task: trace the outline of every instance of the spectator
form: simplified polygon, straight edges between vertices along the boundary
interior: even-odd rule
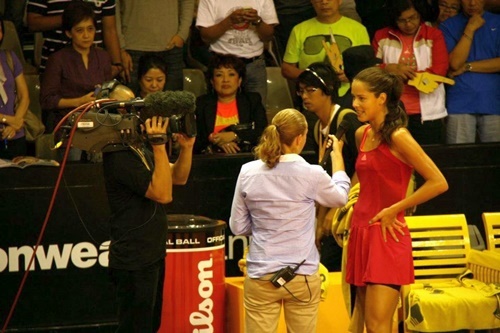
[[[166,82],[167,76],[167,65],[162,58],[154,54],[145,54],[140,57],[138,62],[137,77],[139,85],[139,89],[136,95],[144,99],[148,94],[164,90]]]
[[[23,46],[24,42],[24,29],[23,19],[25,11],[26,3],[27,0],[12,0],[10,1],[5,1],[5,9],[4,14],[5,20],[13,22],[17,32],[20,41]]]
[[[300,23],[316,16],[316,13],[312,4],[311,0],[274,0],[276,11],[278,16],[279,24],[275,28],[275,34],[280,62],[283,59],[286,46],[288,40],[291,32],[294,26]],[[339,11],[345,16],[360,22],[361,20],[356,11],[356,5],[354,0],[343,0],[340,6]]]
[[[1,131],[0,158],[5,159],[12,159],[13,157],[26,155],[27,151],[25,133],[23,128],[24,122],[24,118],[30,102],[28,89],[24,75],[22,65],[14,52],[7,50],[0,50],[0,115]],[[0,47],[4,38],[4,20],[0,18]]]
[[[371,45],[357,45],[359,46],[354,46],[347,49],[342,53],[342,57],[344,65],[344,71],[347,78],[351,83],[353,79],[361,70],[377,65],[378,65],[382,62],[381,59],[377,58]],[[343,104],[348,105],[349,109],[352,105],[352,100],[351,89],[349,89],[346,94],[342,100]]]
[[[455,80],[455,85],[449,87],[447,91],[447,106],[449,114],[446,131],[446,142],[450,144],[465,143],[474,143],[477,136],[480,142],[500,142],[500,96],[499,92],[500,82],[500,35],[498,31],[500,24],[500,15],[493,14],[484,10],[484,0],[461,0],[462,12],[440,24],[440,28],[443,32],[449,54],[450,68],[450,74]]]
[[[390,7],[390,1],[386,0],[356,0],[356,9],[361,19],[362,24],[365,26],[368,32],[370,40],[372,40],[376,31],[390,24],[387,13]]]
[[[307,129],[306,119],[298,110],[286,109],[275,114],[271,124],[264,130],[260,142],[255,151],[258,159],[242,166],[236,185],[229,224],[232,232],[237,235],[251,236],[251,241],[246,259],[247,267],[247,275],[244,282],[245,332],[249,333],[266,332],[276,332],[283,303],[287,328],[289,332],[316,332],[321,280],[318,272],[319,256],[314,241],[315,217],[315,200],[326,206],[342,207],[347,201],[347,194],[349,190],[349,179],[343,170],[341,149],[342,145],[332,136],[334,148],[332,154],[337,161],[330,177],[321,167],[307,163],[300,155],[306,141]],[[270,281],[275,274],[286,267],[297,268],[295,277],[283,282],[279,278],[275,284]]]
[[[492,12],[490,13],[500,14],[500,0],[484,0],[484,9],[487,11]]]
[[[325,150],[326,139],[329,134],[334,135],[337,133],[339,124],[344,121],[343,125],[346,129],[343,148],[343,154],[346,173],[351,177],[354,175],[354,165],[357,154],[357,148],[355,144],[354,135],[356,130],[361,124],[358,120],[354,111],[344,108],[337,104],[338,96],[337,92],[340,82],[333,69],[329,64],[320,62],[311,64],[307,69],[300,74],[297,81],[298,83],[297,95],[301,98],[305,110],[316,114],[318,118],[313,133],[309,133],[306,147],[310,150],[314,150],[318,155],[318,163],[323,157],[321,152]],[[331,162],[332,161],[328,161],[328,166]],[[347,110],[352,112],[343,112]]]
[[[93,44],[96,31],[95,15],[90,5],[85,2],[76,1],[68,5],[64,11],[62,18],[63,22],[62,27],[65,33],[70,40],[70,44],[49,57],[45,74],[42,78],[40,96],[41,105],[45,124],[48,132],[52,131],[58,122],[71,110],[86,103],[95,100],[95,90],[103,83],[112,79],[111,68],[111,59],[107,52]],[[75,149],[71,159],[79,159],[79,152]]]
[[[198,6],[199,0],[195,0],[195,5],[192,22],[190,27],[190,31],[188,41],[185,57],[186,57],[187,66],[191,68],[196,68],[201,70],[205,72],[211,57],[208,44],[204,42],[201,36],[200,31],[196,26],[196,19],[198,10]]]
[[[181,1],[175,0],[156,0],[152,1],[136,0],[118,0],[119,13],[118,28],[124,64],[130,75],[128,79],[129,85],[134,92],[138,89],[137,72],[139,58],[146,54],[154,54],[162,58],[167,65],[167,80],[165,86],[165,90],[183,90],[183,47],[189,35],[189,29],[192,22],[194,10],[194,0],[185,0]]]
[[[350,18],[356,21],[361,23],[361,19],[356,9],[356,5],[355,0],[342,0],[340,7],[340,11],[343,16]]]
[[[70,42],[67,35],[62,27],[62,15],[64,10],[72,0],[28,0],[27,7],[27,19],[29,31],[38,32],[43,32],[44,42],[41,55],[40,74],[44,72],[48,58],[51,54],[63,48],[66,44]],[[125,74],[123,71],[128,69],[122,65],[118,36],[116,30],[115,7],[115,0],[102,0],[98,1],[85,1],[93,7],[96,22],[94,43],[100,47],[104,47],[110,54],[113,65],[112,71],[113,77],[120,73]]]
[[[274,0],[274,3],[279,23],[275,28],[275,39],[276,39],[278,55],[280,60],[283,59],[288,39],[294,26],[302,22],[315,17],[316,13],[312,5],[311,0]]]
[[[411,236],[404,219],[405,210],[429,200],[447,190],[447,182],[437,167],[413,138],[406,128],[407,116],[398,103],[403,90],[403,84],[398,76],[378,67],[372,67],[362,71],[355,77],[352,85],[353,105],[360,121],[369,123],[356,130],[356,139],[359,145],[359,155],[355,165],[360,184],[359,198],[354,207],[347,251],[346,281],[351,285],[355,285],[357,294],[356,301],[360,303],[357,308],[361,310],[368,333],[391,333],[393,316],[397,308],[401,285],[414,283],[414,277]],[[413,169],[421,175],[425,182],[417,191],[406,197],[408,183]]]
[[[213,55],[207,73],[211,87],[211,92],[198,98],[196,104],[196,114],[198,135],[195,146],[195,152],[222,152],[227,153],[248,152],[257,144],[259,136],[267,125],[267,119],[260,95],[254,92],[243,92],[241,88],[246,76],[246,67],[243,61],[234,55]]]
[[[340,82],[332,67],[328,64],[319,62],[311,65],[299,75],[298,80],[297,94],[301,99],[305,110],[314,114],[318,119],[314,125],[308,133],[305,149],[315,151],[318,164],[323,160],[329,135],[336,135],[341,131],[339,128],[340,122],[346,130],[345,134],[337,138],[343,142],[342,154],[346,173],[351,179],[353,184],[357,182],[354,178],[354,165],[357,155],[357,149],[354,136],[357,128],[361,126],[354,111],[344,108],[337,104],[338,98],[338,89]],[[341,271],[342,250],[337,244],[331,233],[331,220],[327,221],[325,217],[328,211],[328,207],[317,206],[317,218],[318,222],[316,238],[320,246],[321,262],[329,271]],[[328,171],[332,169],[332,161],[328,159],[325,168]]]
[[[382,60],[382,67],[402,78],[405,83],[403,94],[401,99],[409,116],[408,130],[419,144],[437,144],[444,143],[444,119],[447,114],[445,103],[445,91],[444,84],[440,83],[432,93],[423,93],[407,83],[414,78],[417,72],[425,72],[445,76],[448,68],[448,63],[446,47],[442,33],[438,29],[428,26],[423,22],[420,8],[411,0],[394,0],[389,13],[390,15],[391,25],[376,32],[372,43],[376,56]]]
[[[282,66],[282,73],[284,77],[291,80],[295,80],[309,65],[315,62],[328,61],[324,47],[323,42],[333,43],[331,37],[332,33],[340,51],[341,52],[350,47],[365,44],[370,44],[368,34],[364,26],[358,22],[349,18],[342,16],[339,10],[341,0],[312,0],[313,5],[316,12],[316,17],[303,22],[294,27],[288,41],[286,50]],[[344,97],[350,86],[347,78],[342,69],[336,67],[337,75],[341,82],[338,94],[340,98]],[[350,107],[350,105],[341,101],[336,102],[345,107]]]
[[[246,66],[247,77],[244,86],[246,92],[258,92],[265,106],[267,95],[267,80],[266,65],[264,57],[264,43],[270,40],[274,33],[274,27],[278,22],[277,15],[272,0],[200,0],[198,9],[196,26],[200,29],[201,36],[204,41],[210,44],[210,51],[220,54],[232,54],[242,59]]]
[[[433,2],[437,2],[438,12],[437,18],[433,25],[433,26],[437,27],[438,26],[444,21],[447,19],[456,15],[460,12],[461,4],[460,5],[460,0],[433,0]]]

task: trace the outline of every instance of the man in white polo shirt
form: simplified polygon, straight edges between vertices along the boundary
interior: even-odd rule
[[[274,33],[274,27],[278,22],[276,11],[272,0],[200,0],[198,8],[196,25],[200,31],[201,36],[204,41],[210,44],[210,51],[221,54],[232,54],[242,59],[246,63],[247,80],[244,85],[245,90],[260,93],[264,106],[267,96],[267,83],[266,66],[264,56],[264,43],[270,40]]]

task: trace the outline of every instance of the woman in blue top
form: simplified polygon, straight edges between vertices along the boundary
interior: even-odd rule
[[[29,105],[29,94],[28,89],[24,75],[22,65],[14,52],[8,50],[0,51],[0,132],[2,141],[0,144],[0,158],[9,159],[18,156],[26,155],[26,144],[25,135],[23,127],[24,123],[24,118]],[[2,44],[4,36],[4,21],[0,18],[0,45]]]
[[[247,259],[247,273],[244,288],[244,298],[246,313],[245,324],[247,333],[256,332],[272,332],[276,331],[280,315],[281,304],[283,303],[288,330],[292,332],[315,332],[320,298],[319,253],[315,244],[315,201],[327,207],[341,207],[347,203],[350,180],[344,170],[342,154],[342,144],[331,134],[334,149],[331,155],[334,162],[331,176],[318,165],[311,165],[300,156],[306,140],[307,132],[307,123],[305,117],[298,110],[286,109],[277,113],[272,122],[264,131],[255,150],[258,160],[247,163],[242,166],[237,182],[231,212],[230,227],[233,234],[252,236]],[[287,267],[297,268],[294,279],[270,281],[275,273]]]

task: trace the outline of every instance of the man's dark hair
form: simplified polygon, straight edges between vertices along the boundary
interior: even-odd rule
[[[301,73],[298,78],[297,84],[301,83],[309,87],[315,87],[320,89],[327,95],[331,97],[332,102],[336,102],[338,99],[338,91],[341,83],[338,77],[333,68],[330,64],[323,62],[317,62],[312,64],[307,68],[311,71],[306,70]],[[322,81],[316,76],[318,76],[324,81]]]

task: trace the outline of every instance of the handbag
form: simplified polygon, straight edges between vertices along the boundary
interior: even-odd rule
[[[24,117],[24,123],[25,137],[27,141],[35,141],[39,137],[45,132],[45,126],[39,117],[32,112],[32,111],[28,109]],[[12,73],[14,74],[14,69],[12,57],[10,51],[6,50],[7,63]],[[16,92],[16,100],[14,106],[14,110],[16,109],[18,101],[17,94]]]
[[[40,118],[28,109],[25,115],[24,120],[24,124],[25,136],[27,141],[34,141],[39,137],[44,134],[45,130],[45,126],[40,119]]]
[[[219,132],[233,132],[237,133],[241,131],[255,130],[255,122],[243,124],[233,124],[228,126]],[[247,152],[251,152],[253,147],[252,143],[248,141],[244,140],[239,140],[238,145],[240,149],[239,153]],[[204,151],[206,154],[221,153],[225,152],[216,144],[210,143]]]

